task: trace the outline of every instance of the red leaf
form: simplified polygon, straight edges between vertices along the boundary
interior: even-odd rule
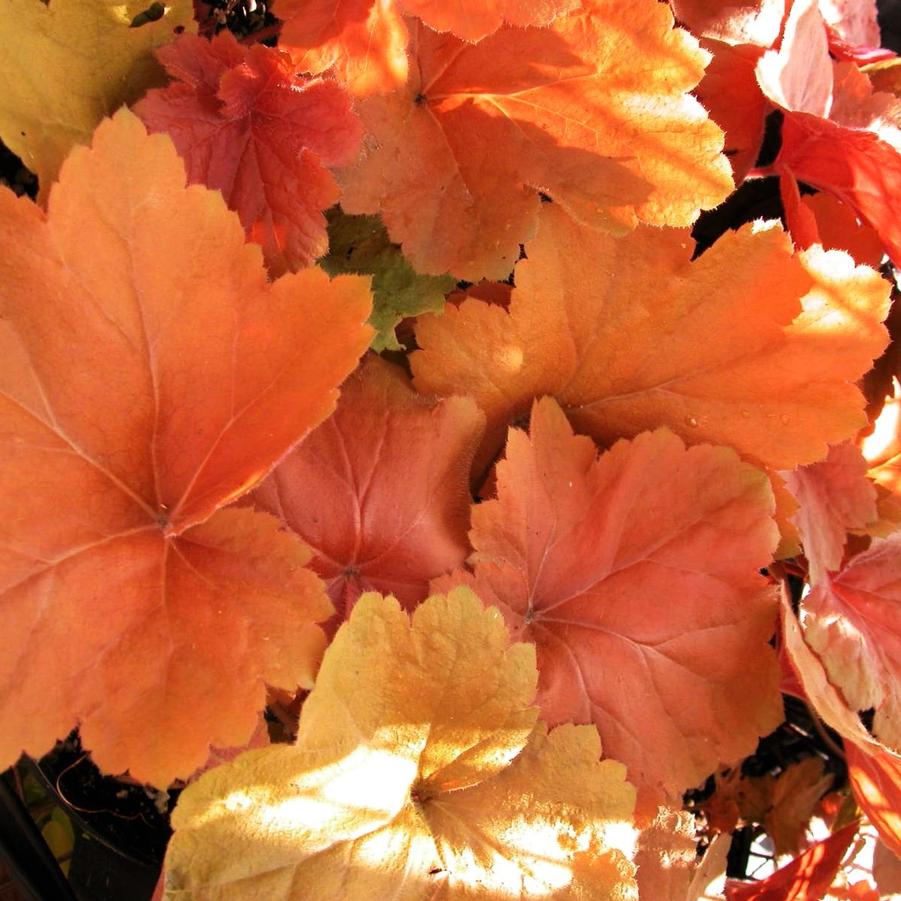
[[[314,550],[312,566],[327,582],[340,619],[348,616],[362,591],[371,590],[394,595],[409,608],[426,598],[429,580],[462,564],[468,554],[469,468],[483,429],[484,417],[470,398],[454,397],[436,401],[415,393],[403,371],[373,355],[345,384],[337,411],[278,466],[252,496],[257,507],[276,514]]]
[[[838,125],[831,121],[803,113],[786,113],[782,131],[782,147],[775,166],[789,170],[798,180],[824,191],[828,191],[853,208],[861,219],[876,230],[893,260],[901,264],[901,154],[872,132]]]
[[[262,244],[269,271],[275,275],[304,268],[328,250],[326,221],[322,211],[337,202],[339,190],[327,167],[346,165],[355,159],[360,146],[361,126],[350,108],[350,99],[333,81],[298,79],[287,55],[264,46],[242,47],[229,32],[222,32],[210,42],[190,34],[157,52],[159,58],[175,81],[166,88],[152,91],[134,107],[152,132],[167,131],[186,164],[189,181],[221,190],[230,208],[237,212],[250,239]]]
[[[813,845],[787,865],[766,879],[753,883],[726,881],[726,901],[820,901],[829,889],[836,876],[845,854],[856,834],[859,824],[855,821],[827,838]]]

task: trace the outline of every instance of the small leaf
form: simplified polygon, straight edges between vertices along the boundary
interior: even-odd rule
[[[392,243],[378,216],[350,216],[333,207],[328,213],[329,252],[318,263],[330,275],[353,273],[373,276],[373,313],[369,320],[376,332],[372,345],[374,351],[402,349],[395,336],[395,327],[402,319],[428,312],[439,312],[444,308],[445,295],[454,290],[457,283],[454,277],[425,275],[416,272],[402,254],[399,245]]]

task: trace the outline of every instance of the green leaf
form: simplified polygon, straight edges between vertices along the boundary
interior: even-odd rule
[[[327,212],[330,251],[318,264],[331,276],[347,273],[371,275],[374,300],[372,313],[369,322],[377,331],[372,343],[373,350],[401,349],[395,334],[395,327],[404,318],[426,312],[439,312],[444,308],[445,295],[456,287],[456,280],[450,276],[432,276],[417,273],[402,254],[399,245],[392,243],[379,216],[347,215],[336,206]]]

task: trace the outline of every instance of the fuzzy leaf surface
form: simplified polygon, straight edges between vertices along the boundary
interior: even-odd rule
[[[99,126],[92,147],[73,150],[50,197],[48,213],[0,188],[0,235],[9,252],[0,262],[0,431],[5,449],[0,470],[0,601],[10,653],[0,663],[0,759],[9,765],[24,750],[38,757],[77,723],[100,767],[163,785],[204,763],[209,743],[222,747],[246,743],[264,701],[264,681],[288,687],[309,683],[324,640],[317,623],[331,612],[320,582],[303,567],[310,552],[269,517],[244,510],[215,512],[263,478],[285,452],[332,410],[339,385],[369,341],[369,294],[365,280],[347,276],[333,282],[315,269],[268,284],[258,248],[245,245],[242,228],[217,193],[185,185],[185,171],[168,137],[148,136],[139,119],[125,109]]]
[[[540,677],[538,701],[547,722],[595,722],[607,752],[627,765],[630,779],[649,800],[672,799],[704,778],[722,760],[731,760],[752,751],[757,738],[776,726],[781,716],[776,658],[767,646],[775,612],[774,599],[756,570],[768,562],[777,540],[771,491],[765,474],[738,459],[731,449],[706,446],[687,449],[678,437],[664,429],[619,442],[599,458],[590,439],[574,435],[562,411],[551,398],[533,406],[530,435],[511,428],[505,460],[497,466],[497,498],[473,507],[473,573],[458,572],[435,583],[440,588],[462,581],[505,614],[514,636],[536,644]]]
[[[365,594],[326,652],[316,686],[303,707],[296,745],[249,753],[205,775],[183,793],[172,820],[176,831],[167,856],[167,886],[173,898],[188,890],[212,899],[368,899],[388,896],[403,899],[498,899],[612,897],[634,898],[634,867],[609,842],[612,827],[630,823],[635,794],[618,762],[597,759],[601,749],[593,727],[536,728],[534,651],[525,644],[510,644],[501,616],[465,589],[428,599],[409,619],[394,599]]]

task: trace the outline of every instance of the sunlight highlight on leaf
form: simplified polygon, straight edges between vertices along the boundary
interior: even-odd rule
[[[562,726],[548,734],[529,705],[535,686],[534,654],[527,645],[510,645],[500,617],[466,589],[428,599],[409,619],[394,599],[365,594],[327,652],[316,685],[303,708],[296,745],[253,751],[207,773],[184,791],[173,816],[175,833],[166,859],[166,882],[169,893],[192,892],[210,899],[332,899],[362,901],[392,894],[410,900],[436,898],[520,899],[637,898],[631,862],[636,837],[631,821],[635,795],[619,762],[598,759],[601,745],[594,727]]]

